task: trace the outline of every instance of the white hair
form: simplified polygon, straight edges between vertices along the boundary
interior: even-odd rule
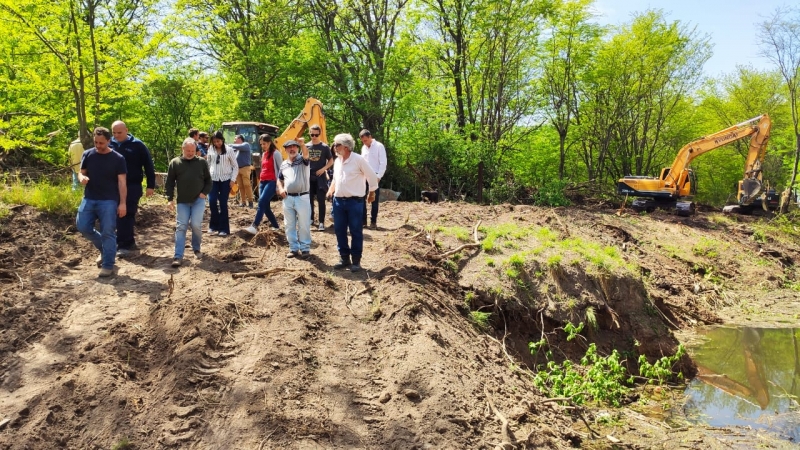
[[[351,151],[353,151],[355,144],[354,138],[349,134],[345,133],[343,134],[339,134],[335,136],[334,141],[334,145],[340,144],[346,147]]]
[[[192,138],[186,138],[183,142],[183,143],[181,147],[182,149],[186,148],[187,145],[191,145],[197,147],[196,141]]]

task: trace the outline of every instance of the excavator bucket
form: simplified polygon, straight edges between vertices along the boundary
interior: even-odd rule
[[[748,178],[742,181],[742,189],[741,196],[739,200],[740,205],[749,205],[757,198],[761,195],[764,189],[763,183],[759,180],[754,178]]]

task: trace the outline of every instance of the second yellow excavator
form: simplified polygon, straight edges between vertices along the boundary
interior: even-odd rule
[[[737,201],[741,212],[749,211],[755,203],[760,203],[766,208],[768,200],[764,194],[765,190],[769,190],[762,177],[761,166],[764,159],[772,122],[768,115],[764,114],[693,141],[681,148],[671,166],[662,169],[660,177],[626,176],[618,181],[617,192],[627,196],[639,197],[630,205],[634,211],[652,211],[657,208],[669,209],[682,216],[688,216],[695,213],[697,207],[691,198],[696,194],[697,184],[696,175],[688,165],[698,156],[747,137],[751,137],[743,178],[738,184]]]

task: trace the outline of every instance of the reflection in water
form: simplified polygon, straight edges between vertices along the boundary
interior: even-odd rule
[[[716,328],[708,331],[705,336],[708,340],[698,348],[691,350],[699,371],[697,378],[690,383],[687,389],[687,412],[699,420],[714,426],[742,425],[774,431],[795,442],[800,442],[800,413],[797,408],[800,395],[800,348],[798,344],[799,329]]]

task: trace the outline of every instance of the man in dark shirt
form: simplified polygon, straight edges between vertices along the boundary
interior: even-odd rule
[[[76,222],[77,229],[102,253],[96,262],[102,267],[99,276],[106,277],[113,274],[117,244],[115,231],[117,219],[127,216],[126,196],[127,192],[126,175],[127,169],[124,158],[110,148],[111,134],[107,128],[99,127],[94,130],[94,139],[95,147],[84,152],[82,156],[78,181],[85,186],[84,197],[79,207]],[[99,221],[100,231],[94,228],[95,221]]]
[[[327,171],[333,164],[334,160],[329,146],[320,140],[321,127],[315,124],[310,127],[309,132],[311,139],[311,143],[305,145],[309,148],[310,168],[310,190],[311,218],[313,224],[315,214],[314,203],[316,199],[318,205],[319,219],[318,229],[322,232],[325,228],[324,223],[326,207],[325,196],[328,189],[327,175]]]
[[[199,259],[201,255],[202,220],[205,207],[205,200],[212,187],[212,182],[208,164],[202,159],[196,156],[196,142],[188,137],[182,144],[182,156],[174,158],[169,164],[167,177],[165,185],[165,192],[171,208],[174,206],[173,197],[176,184],[178,193],[177,198],[177,223],[175,237],[175,251],[172,266],[179,267],[183,259],[187,229],[190,225],[192,229],[192,246],[195,257]]]
[[[147,178],[147,185],[146,196],[152,196],[155,188],[155,173],[153,161],[150,152],[144,143],[130,134],[124,122],[116,121],[112,125],[113,138],[110,145],[113,149],[124,157],[127,167],[127,214],[117,221],[117,239],[118,249],[117,256],[122,258],[128,255],[130,251],[136,248],[134,233],[135,217],[138,210],[138,204],[142,194],[142,182],[145,174]]]

